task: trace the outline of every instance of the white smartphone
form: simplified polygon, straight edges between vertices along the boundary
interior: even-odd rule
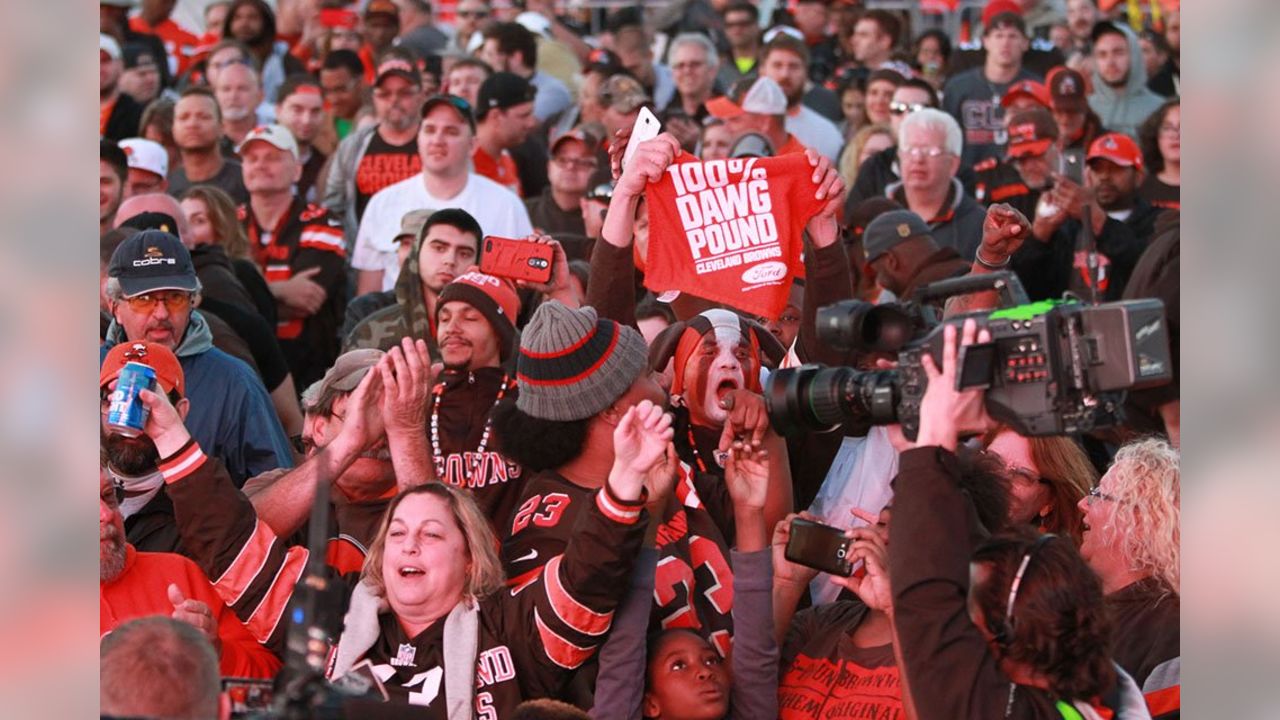
[[[622,167],[625,168],[638,147],[642,143],[657,137],[660,132],[661,126],[655,115],[646,107],[642,107],[634,124],[622,161]]]

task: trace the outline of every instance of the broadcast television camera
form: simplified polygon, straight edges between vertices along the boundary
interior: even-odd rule
[[[766,381],[765,394],[770,422],[779,432],[826,431],[851,420],[880,425],[901,423],[906,436],[914,440],[919,424],[920,403],[928,382],[920,358],[928,351],[940,368],[945,324],[960,326],[970,316],[990,331],[992,341],[961,348],[957,381],[960,388],[984,388],[987,413],[1026,436],[1073,434],[1120,423],[1125,392],[1167,383],[1173,377],[1163,303],[1155,298],[1086,305],[1061,299],[1029,303],[1019,280],[1009,272],[946,279],[923,287],[907,303],[876,305],[850,299],[818,310],[817,338],[839,350],[897,353],[896,369],[862,371],[848,367],[826,367],[815,364],[775,371]],[[932,304],[947,297],[995,289],[1001,296],[1000,310],[952,317],[941,323]]]

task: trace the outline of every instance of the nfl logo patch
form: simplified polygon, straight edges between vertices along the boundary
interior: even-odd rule
[[[398,649],[396,656],[390,660],[390,664],[399,667],[413,667],[416,654],[416,649],[412,644],[406,643],[400,643]]]

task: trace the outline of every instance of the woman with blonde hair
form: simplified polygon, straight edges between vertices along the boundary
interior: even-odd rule
[[[392,500],[365,562],[360,582],[353,593],[329,674],[336,679],[366,663],[382,683],[391,702],[445,709],[448,717],[473,717],[476,707],[488,707],[492,717],[506,717],[526,698],[555,695],[568,676],[592,655],[610,627],[614,609],[624,592],[644,534],[643,489],[647,473],[663,461],[672,435],[670,416],[647,399],[626,411],[614,432],[615,462],[592,507],[584,511],[563,554],[547,559],[540,584],[515,594],[504,590],[504,575],[492,527],[468,491],[433,481],[403,491]]]
[[[203,263],[214,264],[228,264],[235,277],[247,292],[252,303],[251,310],[255,310],[274,327],[277,318],[276,303],[262,275],[252,257],[252,249],[238,217],[235,203],[225,191],[209,185],[197,185],[185,190],[180,199],[182,209],[188,220],[189,237],[183,239],[189,246],[198,271]]]
[[[853,187],[860,168],[867,158],[895,144],[896,140],[890,127],[883,124],[866,125],[858,130],[847,144],[840,156],[838,170],[842,179],[847,187]]]
[[[1010,486],[1010,524],[1015,527],[1034,523],[1040,531],[1066,536],[1078,547],[1082,541],[1083,525],[1077,505],[1095,484],[1098,475],[1084,451],[1073,439],[1064,436],[1024,437],[1005,425],[986,433],[983,444],[987,451],[996,455],[1004,462]]]
[[[1144,439],[1122,447],[1096,488],[1078,506],[1084,514],[1084,539],[1079,552],[1099,577],[1114,627],[1113,658],[1132,676],[1142,689],[1154,718],[1172,717],[1179,711],[1180,675],[1180,453],[1162,439]]]

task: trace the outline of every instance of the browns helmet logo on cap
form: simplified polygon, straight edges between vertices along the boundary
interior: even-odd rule
[[[1113,137],[1107,137],[1104,141],[1104,147],[1109,150],[1114,150],[1118,149],[1118,145]]]

